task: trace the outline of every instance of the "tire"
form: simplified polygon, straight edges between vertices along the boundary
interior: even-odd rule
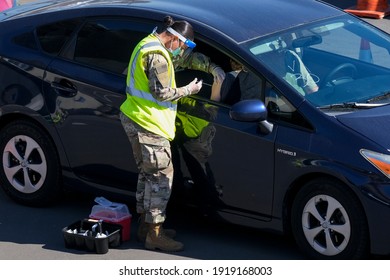
[[[0,168],[0,182],[7,195],[17,202],[29,206],[46,206],[55,201],[61,192],[60,175],[60,167],[57,154],[53,144],[47,134],[38,126],[31,121],[23,120],[19,120],[8,124],[0,131],[0,146],[2,165]]]
[[[360,204],[355,196],[347,191],[345,186],[335,181],[322,179],[310,182],[303,187],[298,193],[293,202],[291,219],[293,234],[297,244],[303,252],[313,259],[358,259],[362,258],[367,254],[369,242],[368,228],[364,212]]]

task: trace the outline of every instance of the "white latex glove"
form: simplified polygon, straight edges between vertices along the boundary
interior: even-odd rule
[[[186,86],[188,94],[189,95],[195,94],[199,92],[201,90],[202,86],[202,80],[198,80],[196,77],[193,81]]]
[[[225,73],[223,69],[219,66],[215,65],[211,65],[210,73],[214,76],[214,81],[218,83],[222,84],[222,83],[225,78]]]

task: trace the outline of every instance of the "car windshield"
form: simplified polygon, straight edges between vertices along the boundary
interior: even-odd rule
[[[274,73],[315,106],[322,108],[328,108],[339,107],[343,104],[348,104],[349,108],[353,103],[355,108],[369,108],[376,105],[380,106],[390,102],[390,36],[372,27],[365,22],[349,15],[323,21],[304,25],[264,38],[249,42],[246,46],[250,51],[254,55]],[[359,106],[359,104],[371,104],[372,106]]]

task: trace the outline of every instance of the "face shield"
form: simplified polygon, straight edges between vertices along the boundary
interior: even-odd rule
[[[183,48],[181,54],[175,57],[173,57],[173,61],[176,69],[183,61],[184,61],[189,57],[193,49],[196,45],[196,43],[191,40],[186,38],[182,35],[169,26],[167,29],[168,33],[169,32],[173,35],[177,36],[179,39],[181,41],[188,47],[184,49]]]
[[[176,36],[187,46],[187,48],[191,49],[195,48],[196,44],[196,43],[191,40],[186,38],[182,35],[173,29],[174,28],[169,27],[168,26],[167,31]]]

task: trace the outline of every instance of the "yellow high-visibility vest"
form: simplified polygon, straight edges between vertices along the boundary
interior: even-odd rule
[[[148,79],[143,62],[143,56],[149,52],[156,51],[162,54],[166,59],[168,63],[168,74],[170,78],[169,86],[175,89],[176,85],[174,74],[174,67],[169,52],[163,47],[158,39],[153,33],[140,41],[133,51],[129,64],[127,78],[127,97],[124,103],[121,105],[120,110],[128,117],[139,125],[147,130],[163,137],[169,140],[173,139],[175,135],[175,121],[177,106],[177,101],[157,101],[150,92]]]
[[[177,113],[177,117],[180,121],[181,126],[183,131],[187,137],[191,138],[195,138],[199,137],[203,130],[209,123],[210,122],[206,120],[198,117],[196,117],[190,114],[191,110],[189,108],[193,107],[194,109],[197,101],[189,98],[183,98],[185,99],[181,99],[180,103],[185,109],[184,111],[180,111],[180,107],[179,105],[179,110]]]

